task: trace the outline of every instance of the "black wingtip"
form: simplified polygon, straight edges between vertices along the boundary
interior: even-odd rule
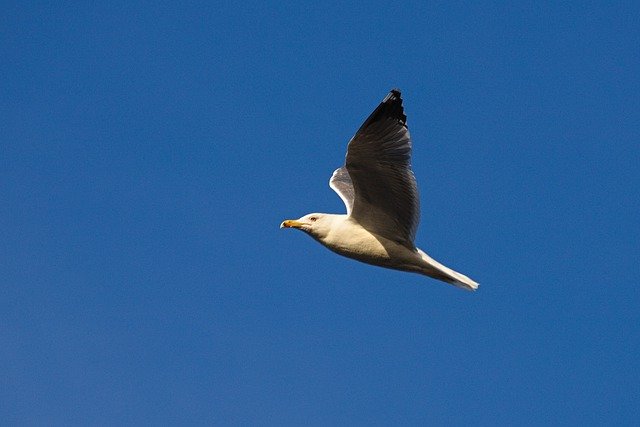
[[[399,89],[395,88],[390,90],[390,91],[383,100],[382,103],[393,103],[397,102],[401,104],[402,104],[402,102],[401,93]]]
[[[404,112],[400,90],[394,87],[386,96],[379,105],[364,122],[360,129],[363,129],[375,122],[386,119],[397,119],[402,125],[406,126],[406,116]]]
[[[390,94],[392,94],[398,97],[401,97],[401,92],[399,88],[394,88],[390,90]]]
[[[386,112],[388,116],[397,119],[406,126],[406,116],[404,113],[402,102],[401,91],[397,88],[393,88],[385,98],[383,101],[383,104],[388,105]]]

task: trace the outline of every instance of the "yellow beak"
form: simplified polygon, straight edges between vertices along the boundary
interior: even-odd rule
[[[280,228],[299,228],[303,226],[305,224],[301,222],[296,220],[286,220],[281,223]]]

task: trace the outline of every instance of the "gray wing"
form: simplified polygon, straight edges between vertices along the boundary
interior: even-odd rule
[[[364,227],[381,236],[398,242],[412,248],[420,216],[419,198],[416,181],[411,168],[411,141],[402,104],[401,93],[393,89],[367,119],[349,142],[345,166],[350,178],[354,195],[350,215]]]
[[[343,201],[346,207],[348,216],[352,213],[355,194],[353,184],[346,167],[342,167],[335,170],[330,180],[330,186],[339,196]]]

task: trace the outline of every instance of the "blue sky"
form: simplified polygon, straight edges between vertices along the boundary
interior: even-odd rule
[[[629,424],[640,417],[639,309],[640,35],[638,3],[443,3],[240,2],[32,5],[6,4],[0,17],[1,80],[0,238],[0,418],[4,424],[95,424],[430,425]],[[348,139],[391,87],[401,88],[414,144],[413,165],[421,192],[422,220],[416,243],[437,259],[482,283],[474,295],[425,277],[368,266],[332,254],[302,233],[277,229],[282,220],[313,212],[343,212],[343,204],[327,185],[332,171],[342,164]]]

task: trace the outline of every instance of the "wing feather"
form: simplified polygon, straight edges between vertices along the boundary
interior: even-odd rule
[[[346,207],[347,213],[349,216],[352,212],[355,195],[353,184],[346,167],[342,167],[335,170],[330,180],[330,186],[339,196],[343,201]]]
[[[416,181],[411,168],[411,141],[402,104],[401,93],[393,89],[367,119],[349,142],[345,166],[334,173],[341,171],[332,186],[344,200],[350,215],[364,227],[377,234],[412,247],[420,216],[419,196]],[[350,179],[352,192],[348,191],[344,173],[345,167]],[[345,200],[343,196],[353,194],[353,198]],[[348,200],[352,200],[350,210]]]

